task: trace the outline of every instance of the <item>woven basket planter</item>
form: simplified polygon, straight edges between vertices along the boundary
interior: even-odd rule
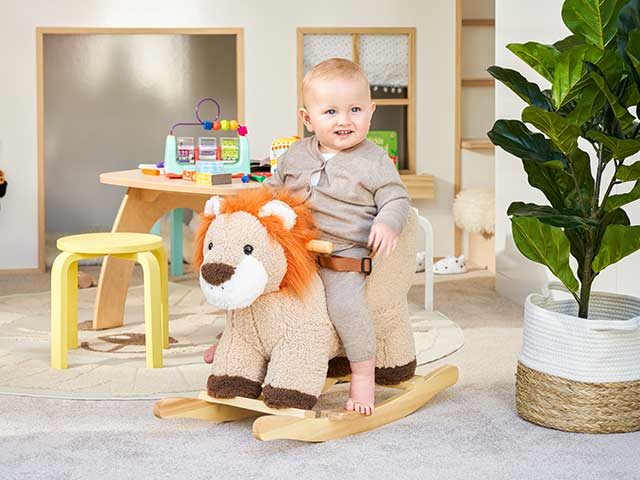
[[[591,296],[589,320],[577,317],[577,303],[573,300],[555,300],[548,296],[532,294],[526,299],[523,341],[516,377],[516,405],[518,413],[524,419],[543,426],[567,431],[591,433],[608,433],[640,430],[640,299],[623,295],[593,292]]]

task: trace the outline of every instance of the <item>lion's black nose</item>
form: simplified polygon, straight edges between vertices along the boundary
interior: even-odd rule
[[[214,286],[220,285],[230,279],[233,275],[235,271],[234,267],[230,265],[222,263],[207,263],[202,265],[201,270],[202,277],[210,284]]]

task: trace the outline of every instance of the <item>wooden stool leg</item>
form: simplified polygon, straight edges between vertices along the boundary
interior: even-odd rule
[[[67,368],[67,353],[69,346],[69,323],[71,318],[70,311],[77,309],[76,296],[70,293],[70,271],[74,265],[77,272],[77,266],[76,262],[79,257],[76,253],[62,252],[56,258],[53,264],[51,274],[51,368],[62,369]],[[73,318],[77,318],[77,311]]]
[[[68,349],[74,349],[78,348],[78,310],[77,306],[78,302],[78,264],[76,260],[67,268],[68,276],[67,284],[68,294],[67,329]]]
[[[162,328],[163,348],[165,349],[169,348],[169,319],[168,296],[168,259],[164,247],[153,251],[153,253],[157,260],[160,268],[161,284],[162,312],[161,311],[162,323]]]
[[[162,309],[161,288],[161,279],[160,268],[157,260],[153,253],[149,252],[141,252],[136,255],[137,261],[142,265],[144,276],[144,304],[145,314],[146,364],[147,368],[161,368],[163,364],[162,351],[163,340],[162,339],[162,320],[161,313]]]

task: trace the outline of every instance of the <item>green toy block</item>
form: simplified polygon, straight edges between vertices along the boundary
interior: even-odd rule
[[[387,130],[376,130],[368,132],[367,138],[372,142],[384,149],[397,167],[398,163],[398,136],[397,131]]]

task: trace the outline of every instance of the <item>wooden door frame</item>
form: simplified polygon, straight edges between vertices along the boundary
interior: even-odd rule
[[[36,56],[37,94],[37,166],[38,188],[38,229],[39,235],[38,250],[38,269],[13,270],[9,271],[0,270],[0,272],[27,273],[36,271],[45,272],[45,164],[44,153],[45,149],[44,136],[44,35],[192,35],[236,35],[236,75],[237,117],[239,122],[244,123],[244,28],[94,28],[72,27],[36,27]]]

